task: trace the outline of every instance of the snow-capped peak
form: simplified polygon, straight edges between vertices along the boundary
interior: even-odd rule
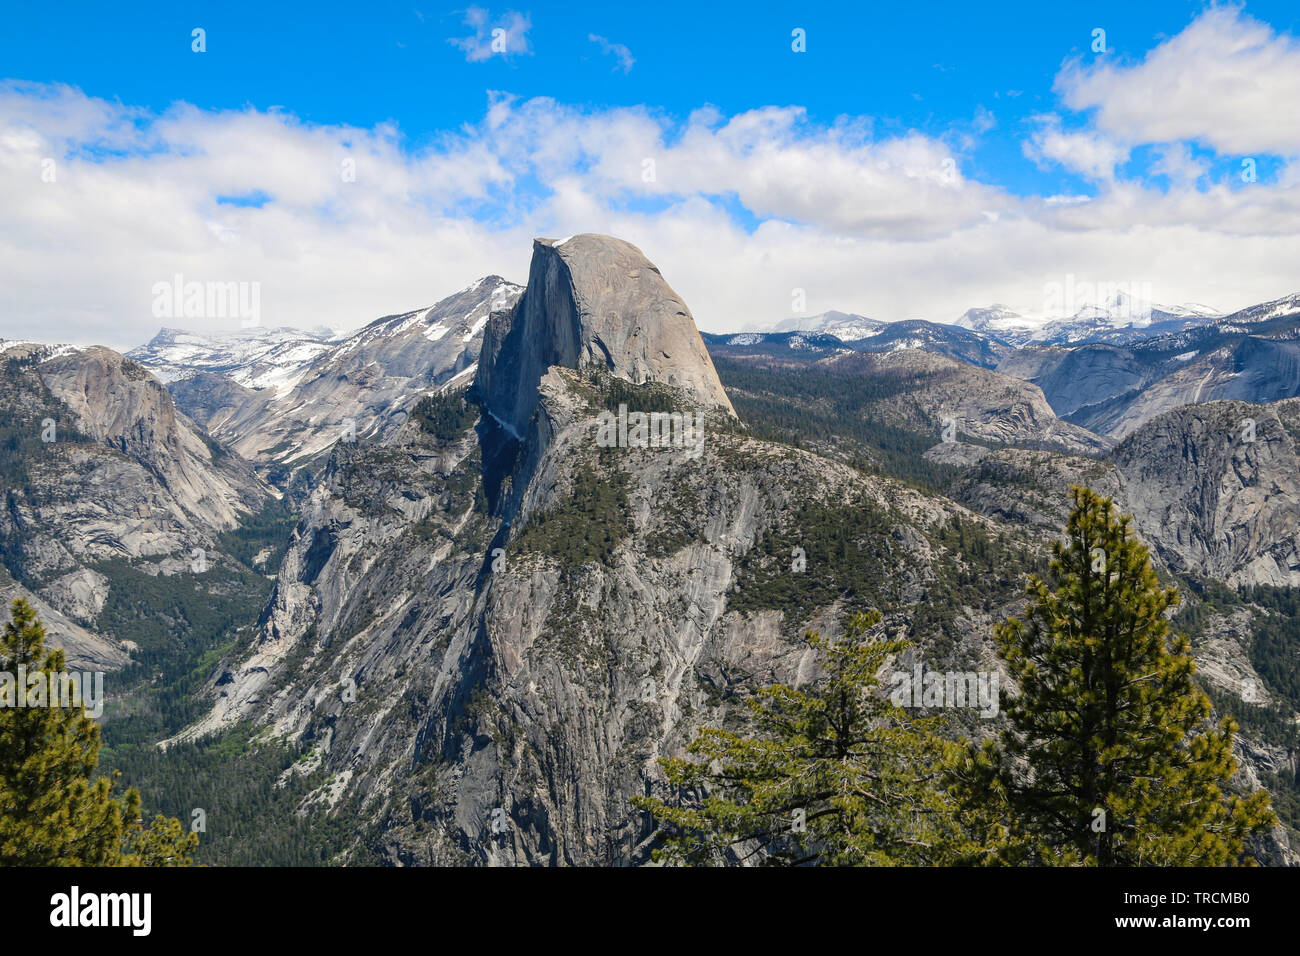
[[[996,303],[986,308],[971,308],[951,324],[958,327],[978,332],[1026,331],[1034,327],[1034,322],[1006,306]]]
[[[188,376],[199,370],[221,374],[250,389],[273,389],[281,399],[307,377],[361,349],[362,355],[388,348],[389,341],[398,349],[416,334],[434,343],[454,332],[457,349],[481,333],[492,311],[508,308],[524,289],[498,276],[486,276],[432,306],[381,318],[357,330],[345,332],[323,327],[309,330],[290,328],[249,328],[220,332],[198,332],[164,327],[149,343],[128,353],[165,382]]]
[[[777,323],[771,331],[778,332],[816,332],[834,335],[842,341],[856,341],[869,337],[879,331],[886,323],[860,315],[845,313],[831,310],[814,316],[788,318]]]
[[[163,328],[145,345],[132,350],[126,355],[148,368],[163,382],[186,377],[196,371],[206,371],[225,375],[241,385],[255,389],[270,388],[280,390],[293,387],[303,369],[315,359],[331,349],[335,333],[328,329],[307,330],[285,327],[272,328],[252,327],[226,331],[208,332]]]
[[[1257,304],[1232,313],[1232,318],[1247,323],[1265,321],[1272,318],[1300,312],[1300,291],[1287,296]]]

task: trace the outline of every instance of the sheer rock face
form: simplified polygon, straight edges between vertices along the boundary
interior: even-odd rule
[[[797,638],[805,626],[772,609],[744,610],[733,606],[750,586],[741,573],[752,552],[806,502],[873,502],[887,517],[887,530],[857,529],[864,553],[880,555],[887,631],[895,633],[965,559],[933,534],[954,519],[978,523],[992,534],[1024,529],[1037,549],[1059,535],[1068,483],[1091,483],[1142,516],[1139,483],[1126,455],[1119,464],[1044,450],[984,449],[983,462],[1022,469],[1051,488],[1011,480],[964,495],[973,506],[996,505],[990,522],[947,500],[799,451],[728,433],[711,434],[699,461],[632,448],[601,466],[591,440],[595,418],[572,372],[554,367],[543,377],[534,426],[545,425],[536,460],[515,473],[529,476],[511,530],[476,504],[474,489],[459,479],[483,466],[476,429],[444,442],[408,422],[388,444],[340,445],[304,512],[255,642],[223,661],[205,687],[213,708],[183,740],[253,720],[292,740],[313,742],[339,791],[325,786],[313,800],[355,799],[368,850],[394,864],[574,865],[643,863],[653,845],[653,825],[627,803],[635,795],[663,792],[658,757],[681,756],[697,727],[725,724],[728,703],[769,682],[800,683],[815,675],[815,658]],[[580,474],[600,467],[616,468],[627,479],[626,530],[608,559],[571,564],[547,552],[561,542],[526,541],[532,519],[566,507]],[[1020,579],[1011,575],[980,584],[989,601],[952,607],[958,639],[946,653],[919,634],[919,655],[929,667],[960,670],[997,667],[990,639],[995,622],[1022,611]],[[1230,689],[1258,679],[1238,648],[1213,646],[1201,653]],[[1238,747],[1246,783],[1294,758],[1242,738]],[[838,601],[813,609],[806,626],[832,634],[844,610]],[[1269,859],[1294,860],[1283,832],[1266,851]],[[1260,442],[1275,438],[1262,410],[1253,406]],[[1016,493],[1031,494],[1027,516],[1005,502]],[[1142,459],[1166,445],[1154,440],[1132,451]]]
[[[196,525],[215,532],[234,528],[244,516],[261,508],[267,491],[242,461],[217,454],[184,416],[178,413],[167,390],[137,364],[108,348],[94,347],[54,358],[40,365],[41,378],[52,394],[71,410],[82,433],[118,452],[148,471],[173,500],[178,511]]]
[[[7,622],[9,604],[20,597],[27,600],[35,610],[46,631],[47,647],[63,649],[67,668],[75,670],[114,670],[129,663],[128,647],[108,637],[96,633],[82,626],[40,596],[14,582],[0,579],[0,612]],[[97,600],[102,606],[102,596]]]
[[[1142,486],[1128,465],[1045,450],[997,449],[973,453],[998,471],[991,486],[972,476],[962,504],[996,510],[986,519],[947,499],[734,430],[711,431],[699,460],[643,448],[603,456],[592,441],[597,414],[578,375],[554,364],[541,377],[511,474],[515,506],[468,477],[487,473],[491,450],[483,437],[502,431],[485,423],[445,440],[408,421],[388,441],[339,445],[307,504],[255,639],[220,662],[204,687],[212,709],[181,735],[186,740],[252,720],[293,741],[312,743],[332,781],[310,798],[338,805],[364,825],[356,845],[393,864],[640,864],[654,846],[654,824],[628,804],[631,796],[664,792],[658,757],[681,756],[698,727],[724,725],[732,706],[760,685],[802,683],[816,675],[816,660],[799,637],[806,627],[834,634],[846,599],[835,592],[796,618],[761,601],[763,584],[745,570],[766,564],[783,579],[789,551],[769,546],[774,534],[811,534],[795,517],[815,506],[870,505],[883,524],[850,523],[848,553],[879,564],[877,604],[890,634],[907,627],[917,606],[943,605],[950,613],[951,640],[925,628],[917,633],[918,656],[931,668],[963,670],[997,667],[991,639],[995,622],[1024,611],[1018,574],[981,577],[977,599],[950,596],[945,582],[972,565],[955,541],[938,533],[957,519],[1040,550],[1059,533],[1068,483],[1081,482],[1118,495],[1133,512]],[[605,558],[565,556],[571,532],[544,523],[577,507],[616,539]],[[603,518],[574,501],[583,475],[625,488],[626,500]],[[1279,767],[1283,756],[1242,750],[1251,767]],[[1238,654],[1219,670],[1250,678]],[[805,574],[828,573],[812,548]],[[1293,860],[1283,833],[1270,853]],[[1000,481],[1016,469],[1038,481]],[[1132,461],[1165,447],[1155,440]]]
[[[1070,484],[1086,485],[1115,500],[1120,510],[1133,516],[1133,529],[1150,548],[1156,562],[1176,574],[1216,578],[1236,586],[1300,586],[1300,467],[1295,438],[1300,432],[1300,400],[1264,406],[1220,401],[1176,409],[1147,422],[1103,459],[1064,456],[1055,452],[1018,449],[981,449],[954,442],[931,449],[926,458],[971,469],[947,491],[951,498],[985,515],[1051,529],[1062,527],[1067,517]]]
[[[1221,401],[1176,409],[1146,423],[1113,452],[1123,485],[1121,498],[1142,536],[1154,543],[1161,558],[1176,572],[1216,577],[1235,585],[1300,586],[1300,467],[1293,435],[1284,425],[1276,407]]]
[[[0,417],[42,441],[23,451],[22,468],[8,473],[0,524],[8,568],[21,568],[22,581],[12,581],[7,570],[0,569],[0,598],[28,598],[47,627],[53,645],[64,648],[73,667],[116,669],[129,661],[130,642],[95,633],[112,584],[98,568],[104,562],[136,563],[153,575],[189,571],[193,548],[212,549],[223,534],[266,506],[268,491],[243,461],[212,443],[174,405],[166,389],[136,363],[107,348],[59,348],[13,346],[0,351],[9,364],[0,391]]]
[[[517,434],[523,434],[537,403],[538,385],[548,366],[575,368],[597,362],[619,377],[639,384],[650,380],[679,388],[699,404],[720,407],[735,415],[687,307],[638,248],[620,239],[595,234],[583,234],[560,241],[536,239],[526,292],[512,311],[495,315],[488,326],[475,386],[493,416]]]

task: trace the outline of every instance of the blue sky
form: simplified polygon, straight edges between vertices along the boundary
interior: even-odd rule
[[[773,322],[789,311],[785,289],[808,286],[815,306],[950,321],[961,309],[1000,300],[1031,313],[1043,284],[1069,271],[1109,276],[1132,268],[1168,297],[1230,308],[1300,287],[1282,266],[1296,206],[1296,99],[1278,71],[1296,74],[1300,9],[1294,2],[1129,2],[965,4],[521,4],[461,9],[417,3],[316,3],[309,10],[261,2],[11,5],[0,41],[0,78],[13,82],[0,102],[14,171],[47,157],[60,164],[65,191],[46,190],[32,208],[0,214],[0,241],[90,215],[103,243],[145,235],[89,185],[175,209],[177,249],[155,236],[138,250],[139,276],[89,276],[83,290],[39,288],[43,270],[15,269],[8,303],[24,315],[38,302],[47,328],[56,297],[68,335],[141,334],[150,321],[131,313],[148,278],[182,269],[269,283],[266,295],[285,323],[356,324],[387,308],[414,307],[492,270],[522,279],[532,233],[621,229],[670,271],[705,329]],[[325,186],[309,192],[279,157],[296,152],[299,173],[314,150],[332,165],[359,144],[384,181],[332,197]],[[745,273],[773,260],[791,262],[791,273],[753,297],[716,291],[724,283],[753,288]],[[446,268],[398,275],[403,255],[374,244],[420,244]],[[1102,254],[1109,240],[1160,229],[1157,252]],[[961,254],[992,242],[1004,261],[1032,254],[1025,276]],[[1234,254],[1249,260],[1212,285],[1205,267]],[[1189,85],[1206,84],[1158,105],[1148,91]],[[951,287],[938,295],[931,269],[948,258]],[[380,256],[340,289],[342,266]],[[492,27],[508,32],[506,53],[487,48]],[[656,160],[654,188],[640,188],[643,161]],[[206,52],[191,52],[192,28],[205,30]],[[793,29],[806,31],[806,53],[791,50]],[[702,251],[716,256],[712,272],[698,266]],[[1248,157],[1256,178],[1238,175]],[[1106,53],[1092,49],[1104,29]]]
[[[1090,190],[1089,184],[1064,170],[1042,170],[1023,156],[1018,141],[1028,117],[1053,108],[1052,79],[1066,56],[1092,57],[1093,29],[1106,29],[1106,45],[1118,59],[1140,57],[1158,42],[1179,32],[1204,4],[1184,0],[1060,2],[955,3],[719,4],[657,2],[651,5],[574,2],[516,6],[529,17],[529,53],[471,63],[447,39],[469,35],[464,10],[410,2],[334,2],[310,5],[239,2],[199,3],[59,4],[57,16],[41,4],[12,5],[0,46],[6,76],[72,84],[90,94],[161,110],[179,99],[208,109],[282,108],[309,122],[370,127],[388,120],[398,123],[411,144],[481,118],[488,89],[508,91],[523,98],[542,96],[595,109],[646,104],[680,119],[707,102],[729,115],[768,105],[802,105],[813,122],[831,123],[840,115],[870,115],[880,131],[915,130],[939,137],[972,123],[980,110],[990,110],[998,124],[970,153],[970,173],[990,177],[1019,195]],[[1249,3],[1247,11],[1282,32],[1300,35],[1300,6],[1290,0]],[[625,46],[636,61],[626,74],[591,35]],[[207,55],[190,52],[193,27],[207,30]],[[791,49],[793,28],[807,31],[807,54],[798,57]]]

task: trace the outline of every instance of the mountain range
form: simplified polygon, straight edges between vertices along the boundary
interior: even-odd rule
[[[1240,719],[1238,788],[1272,787],[1282,808],[1300,806],[1295,738],[1299,649],[1266,641],[1300,586],[1300,296],[1222,316],[1152,307],[1138,325],[1091,313],[1029,330],[1003,308],[969,311],[956,323],[882,323],[841,312],[791,321],[769,331],[700,335],[688,306],[638,248],[618,238],[586,234],[535,243],[525,284],[489,275],[425,308],[379,318],[348,335],[275,329],[202,336],[167,329],[132,353],[1,342],[5,505],[0,515],[0,589],[30,597],[75,661],[113,671],[104,736],[135,782],[169,814],[208,806],[212,861],[422,864],[643,864],[656,843],[653,823],[628,800],[666,789],[657,758],[681,754],[698,727],[725,723],[761,685],[798,682],[812,664],[803,631],[835,633],[846,611],[870,607],[934,669],[998,668],[991,629],[1024,606],[1023,574],[1042,569],[1075,482],[1114,496],[1187,606],[1180,614],[1216,709]],[[1296,863],[1300,815],[1285,809],[1282,825],[1252,849],[1267,863]],[[637,441],[632,414],[661,415],[656,442]]]

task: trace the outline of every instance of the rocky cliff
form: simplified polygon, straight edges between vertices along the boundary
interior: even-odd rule
[[[369,825],[353,848],[392,863],[632,863],[645,861],[654,827],[628,800],[663,784],[655,758],[680,751],[700,722],[720,719],[760,683],[795,679],[811,666],[802,627],[836,628],[843,610],[871,605],[885,609],[890,628],[908,631],[934,660],[992,661],[983,633],[1019,596],[1018,578],[1005,568],[983,581],[953,534],[997,535],[992,523],[939,497],[785,446],[752,439],[737,423],[685,309],[631,246],[601,237],[579,237],[568,255],[538,244],[527,290],[512,313],[492,318],[474,387],[484,412],[473,427],[445,428],[466,406],[454,382],[439,399],[444,415],[410,419],[388,439],[337,446],[303,513],[256,640],[223,662],[206,684],[212,710],[182,735],[186,740],[251,720],[312,747],[329,780],[310,802],[325,807],[346,800]],[[702,412],[703,443],[697,455],[678,447],[603,447],[596,441],[601,415],[629,403],[636,408]],[[942,609],[920,627],[909,609],[918,604]],[[795,547],[805,554],[806,566],[790,563]],[[611,288],[623,274],[633,291]]]
[[[1300,400],[1268,405],[1221,401],[1177,408],[1145,423],[1104,458],[1083,458],[1044,451],[983,448],[961,442],[935,446],[926,457],[963,469],[963,475],[949,490],[954,499],[988,516],[1048,527],[1062,527],[1069,484],[1083,484],[1112,497],[1134,518],[1134,529],[1152,549],[1154,560],[1176,575],[1217,579],[1238,586],[1266,585],[1288,587],[1300,586],[1300,463],[1296,451],[1294,411]]]
[[[143,467],[169,493],[175,505],[191,522],[215,531],[233,528],[242,516],[260,507],[267,490],[241,461],[224,454],[178,413],[166,389],[134,362],[107,348],[90,348],[51,358],[39,366],[40,377],[53,396],[67,407],[72,416],[72,425],[80,432]]]
[[[981,521],[956,506],[813,456],[747,438],[714,419],[700,459],[649,449],[600,450],[593,444],[600,397],[573,372],[551,370],[538,400],[550,434],[508,529],[466,478],[483,468],[473,430],[445,444],[409,424],[392,444],[339,450],[298,531],[258,642],[214,674],[208,687],[216,706],[190,736],[251,719],[315,746],[339,793],[360,799],[371,849],[392,863],[614,864],[644,861],[652,828],[627,800],[660,784],[655,758],[680,751],[699,722],[718,719],[758,683],[796,679],[811,663],[798,637],[803,623],[834,629],[844,607],[868,602],[887,608],[891,627],[907,629],[912,603],[936,603],[964,562],[943,536],[954,520]],[[994,612],[1017,599],[1014,576],[1004,576],[944,608],[948,620],[917,635],[937,659],[988,660],[988,649],[973,634],[989,628]],[[793,546],[808,551],[806,608],[782,611],[775,591],[790,577]],[[863,582],[852,599],[827,580],[839,573]],[[843,533],[850,543],[847,569],[827,536]]]
[[[1035,387],[982,370],[974,398],[955,387],[897,399],[898,422],[928,422],[948,407],[995,430],[991,438],[1057,437],[1038,452],[943,443],[938,453],[971,472],[950,498],[747,434],[685,333],[647,350],[652,330],[630,335],[658,293],[606,297],[603,262],[632,262],[626,244],[583,236],[569,259],[539,243],[524,296],[489,324],[470,403],[460,378],[388,436],[336,446],[307,502],[255,639],[224,658],[204,686],[210,712],[180,736],[185,740],[252,721],[310,749],[309,767],[325,779],[302,810],[335,808],[359,822],[344,859],[408,864],[634,864],[646,861],[654,827],[627,802],[664,785],[655,758],[680,753],[697,726],[723,721],[758,685],[806,678],[814,665],[798,635],[809,626],[833,632],[845,610],[873,605],[931,666],[997,667],[990,639],[993,623],[1021,607],[1023,575],[1058,533],[1065,487],[1079,480],[1144,501],[1146,470],[1132,463],[1165,454],[1160,436],[1111,462],[1106,442],[1057,421]],[[602,447],[596,439],[602,416],[620,406],[702,411],[705,440],[698,458],[673,447]],[[897,365],[921,377],[959,364],[939,357],[900,352],[863,360]],[[587,318],[604,302],[640,302],[608,310],[630,327],[622,332]],[[1213,534],[1209,551],[1230,554]],[[1273,846],[1285,857],[1285,834]]]
[[[1297,457],[1295,440],[1273,408],[1239,402],[1215,402],[1178,408],[1149,421],[1117,448],[1113,456],[1123,485],[1120,496],[1142,534],[1155,544],[1162,559],[1175,571],[1217,578],[1232,584],[1300,585],[1300,461]]]
[[[6,485],[0,517],[0,548],[7,596],[29,595],[44,614],[55,641],[66,648],[73,662],[107,668],[126,663],[125,635],[113,639],[98,632],[96,625],[113,584],[102,569],[107,564],[138,564],[152,574],[191,573],[197,548],[204,564],[219,538],[264,508],[270,492],[246,464],[211,441],[175,408],[168,392],[139,365],[105,348],[69,349],[15,346],[0,351],[5,370],[0,395],[6,453],[0,457]]]
[[[538,384],[548,368],[556,366],[574,369],[595,364],[632,383],[656,382],[679,389],[696,402],[734,413],[689,311],[658,270],[634,245],[608,236],[585,234],[559,241],[536,239],[527,288],[513,311],[494,317],[488,328],[474,387],[488,411],[515,434],[523,434],[537,402]]]

